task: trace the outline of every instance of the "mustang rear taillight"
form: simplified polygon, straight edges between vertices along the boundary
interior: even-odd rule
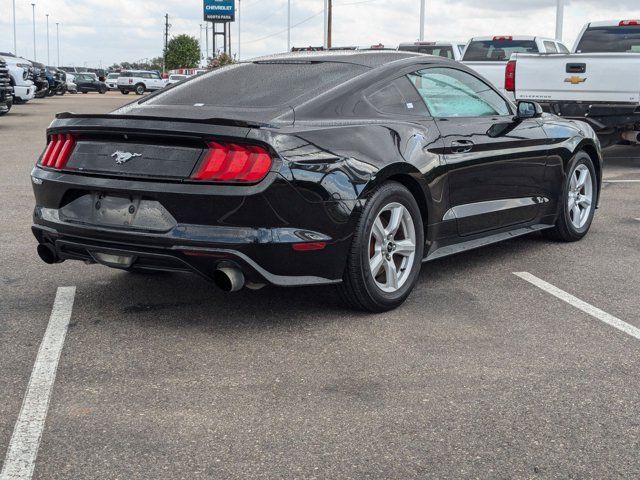
[[[270,154],[264,148],[257,146],[209,142],[207,154],[196,171],[190,178],[197,180],[220,182],[254,183],[263,179],[269,171],[272,161]]]
[[[40,162],[41,167],[42,166],[58,169],[63,169],[67,162],[75,145],[75,138],[70,134],[53,134],[50,138],[47,146]]]

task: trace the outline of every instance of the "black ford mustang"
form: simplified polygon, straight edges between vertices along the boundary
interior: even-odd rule
[[[575,241],[583,237],[590,227],[599,196],[603,163],[598,140],[589,125],[543,114],[535,103],[520,103],[517,108],[477,74],[458,63],[431,56],[392,52],[291,54],[269,57],[225,67],[176,85],[105,115],[59,114],[47,130],[48,145],[31,174],[36,200],[33,228],[40,256],[47,264],[76,259],[122,269],[188,271],[197,273],[229,291],[272,284],[282,286],[337,284],[342,297],[355,308],[382,312],[400,305],[413,289],[423,262],[539,230],[558,240]]]

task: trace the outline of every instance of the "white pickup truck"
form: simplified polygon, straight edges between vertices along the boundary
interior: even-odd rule
[[[544,110],[564,117],[583,120],[589,123],[598,134],[604,146],[624,141],[634,144],[640,144],[640,20],[618,20],[592,23],[585,25],[577,40],[572,54],[546,56],[522,54],[513,55],[507,73],[514,80],[509,84],[517,100],[535,101],[541,104]]]
[[[33,81],[35,78],[33,65],[30,61],[23,58],[17,57],[11,53],[5,52],[0,52],[6,63],[10,79],[10,83],[13,88],[14,103],[24,103],[34,98],[36,91],[36,87]]]
[[[399,51],[413,52],[427,54],[451,59],[457,61],[461,61],[466,44],[462,42],[453,42],[435,41],[431,42],[423,41],[419,42],[411,42],[401,43],[398,48]]]
[[[489,81],[510,99],[514,100],[513,93],[505,90],[505,71],[508,62],[512,55],[518,53],[542,54],[561,53],[569,53],[567,47],[559,41],[549,38],[529,36],[495,36],[491,37],[475,37],[470,40],[465,48],[462,63],[476,71]]]

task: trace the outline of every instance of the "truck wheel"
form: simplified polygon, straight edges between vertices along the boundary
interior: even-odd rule
[[[145,92],[145,86],[142,84],[137,84],[135,87],[135,93],[138,95],[143,95]]]
[[[343,277],[343,281],[338,287],[338,293],[346,305],[356,309],[372,312],[383,312],[394,309],[403,303],[412,291],[418,279],[424,250],[424,229],[421,213],[416,200],[408,189],[396,182],[387,182],[369,196],[358,222]]]
[[[129,91],[127,90],[122,89],[120,90],[123,95],[128,95],[129,93]]]
[[[562,207],[554,228],[543,232],[546,237],[557,241],[572,242],[580,240],[588,233],[593,219],[598,198],[598,182],[591,157],[586,152],[582,151],[577,153],[569,163],[567,170],[568,172],[559,202]]]

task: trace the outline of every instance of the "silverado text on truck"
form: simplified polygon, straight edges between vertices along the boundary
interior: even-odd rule
[[[505,71],[508,62],[512,54],[519,53],[569,53],[568,49],[561,43],[553,39],[533,36],[495,36],[493,37],[480,37],[472,38],[467,45],[462,59],[463,63],[482,75],[512,100],[514,99],[513,93],[505,91],[504,87]]]
[[[576,43],[572,54],[545,56],[518,53],[511,58],[506,75],[506,88],[515,93],[515,99],[539,102],[545,110],[560,116],[586,121],[595,129],[604,146],[624,141],[635,144],[640,144],[640,19],[589,23],[584,27]]]

